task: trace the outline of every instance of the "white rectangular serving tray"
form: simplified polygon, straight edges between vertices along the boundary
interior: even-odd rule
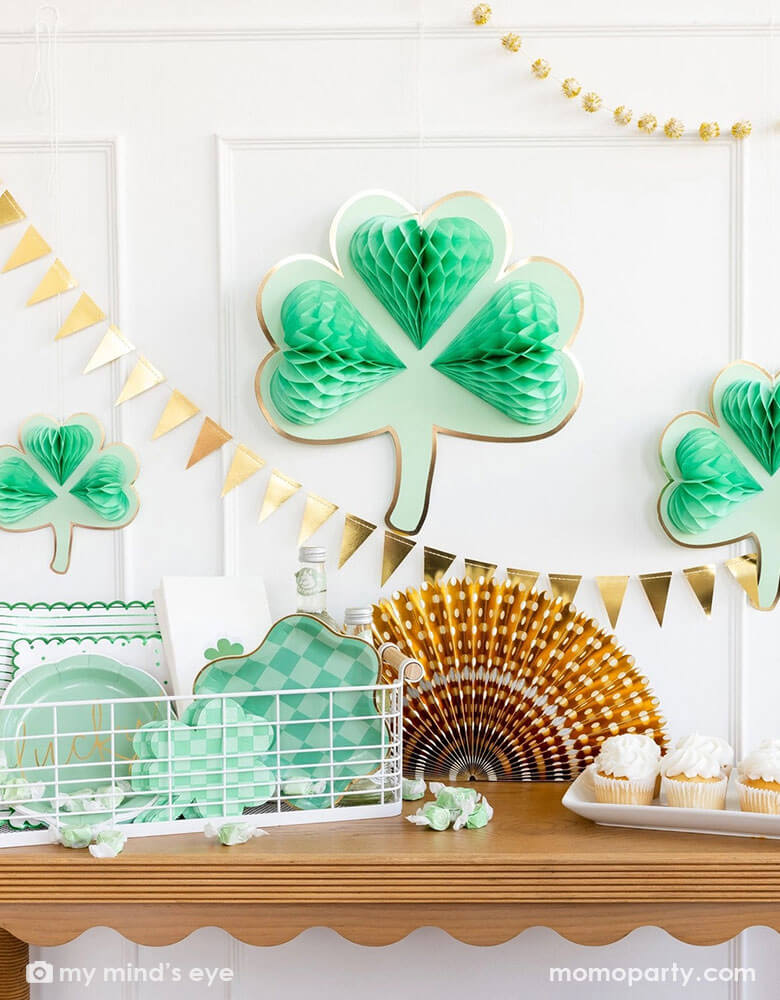
[[[562,803],[566,808],[600,825],[654,830],[775,839],[780,839],[780,816],[740,811],[735,769],[730,775],[725,810],[694,809],[671,807],[664,804],[662,799],[656,798],[652,804],[635,806],[597,802],[590,770],[586,768],[563,795]]]

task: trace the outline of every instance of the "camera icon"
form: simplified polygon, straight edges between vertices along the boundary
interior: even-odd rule
[[[52,964],[44,961],[37,961],[26,965],[26,982],[30,984],[51,984],[54,980],[54,970]]]

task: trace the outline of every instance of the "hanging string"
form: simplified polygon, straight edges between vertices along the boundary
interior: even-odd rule
[[[422,162],[425,135],[424,126],[424,114],[423,89],[425,24],[425,0],[418,0],[417,35],[416,108],[416,115],[417,147],[415,163],[415,204],[418,210],[422,210]]]

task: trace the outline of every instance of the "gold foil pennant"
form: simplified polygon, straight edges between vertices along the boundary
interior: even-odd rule
[[[758,592],[757,573],[757,553],[749,553],[728,560],[724,563],[727,569],[745,592],[751,605],[756,608],[760,608]]]
[[[179,391],[174,389],[171,394],[161,415],[152,437],[155,440],[179,426],[199,413],[200,409]]]
[[[60,329],[56,335],[55,340],[63,339],[104,320],[106,316],[102,309],[86,293],[82,293]]]
[[[707,618],[711,615],[716,573],[716,568],[713,563],[694,567],[684,568],[683,572]]]
[[[507,578],[513,583],[519,584],[526,589],[533,589],[537,581],[540,574],[536,571],[526,570],[508,567],[506,571]]]
[[[117,327],[111,325],[103,337],[83,370],[83,374],[87,374],[116,360],[128,354],[134,350],[134,346],[121,332]]]
[[[118,406],[165,381],[165,376],[160,372],[143,356],[139,356],[138,361],[128,377],[119,396],[114,405]]]
[[[672,571],[663,571],[661,572],[640,574],[639,579],[655,616],[659,626],[663,625],[669,589],[672,576]]]
[[[315,494],[309,494],[306,500],[298,538],[298,547],[303,544],[339,509],[337,505]]]
[[[596,576],[596,583],[600,593],[612,628],[616,627],[629,579],[629,575],[617,575],[613,576]]]
[[[360,547],[376,529],[377,525],[352,514],[346,513],[342,535],[338,568],[342,567],[355,553]]]
[[[569,604],[573,602],[581,580],[581,575],[554,573],[549,573],[550,588],[555,599],[559,598],[565,603]]]
[[[240,442],[236,447],[229,469],[223,484],[221,495],[223,497],[232,490],[246,481],[258,471],[264,467],[265,461]]]
[[[5,273],[31,262],[39,259],[51,253],[51,247],[32,225],[30,225],[2,268],[2,272]]]
[[[436,549],[428,546],[424,546],[424,580],[430,583],[436,583],[445,576],[448,570],[456,558],[457,554]]]
[[[26,215],[9,191],[6,189],[0,197],[0,227],[8,225],[24,219]]]
[[[382,564],[381,583],[382,587],[393,574],[415,546],[415,541],[408,536],[402,535],[389,529],[385,530]]]
[[[187,470],[218,449],[232,439],[232,435],[208,416],[205,416],[186,466]]]
[[[477,581],[481,578],[487,580],[493,577],[498,565],[475,559],[465,558],[465,576],[473,581]]]
[[[275,512],[301,488],[301,484],[277,470],[272,470],[265,494],[259,517],[258,523],[262,522]]]
[[[57,257],[25,305],[30,306],[46,300],[76,287],[78,283],[69,272],[61,260]]]

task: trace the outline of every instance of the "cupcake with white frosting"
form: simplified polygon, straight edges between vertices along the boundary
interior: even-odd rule
[[[737,788],[739,792],[741,810],[746,811],[773,814],[780,814],[780,740],[774,739],[762,742],[758,749],[754,750],[743,760],[739,763],[737,770]]]
[[[603,803],[642,805],[649,805],[654,798],[657,778],[659,771],[660,749],[654,740],[648,736],[639,734],[622,734],[604,739],[599,754],[592,766],[592,771],[596,800]]]
[[[726,769],[733,760],[733,750],[728,744],[718,738],[704,736],[694,733],[682,740],[661,760],[662,790],[668,806],[707,809],[724,809],[728,778]]]

